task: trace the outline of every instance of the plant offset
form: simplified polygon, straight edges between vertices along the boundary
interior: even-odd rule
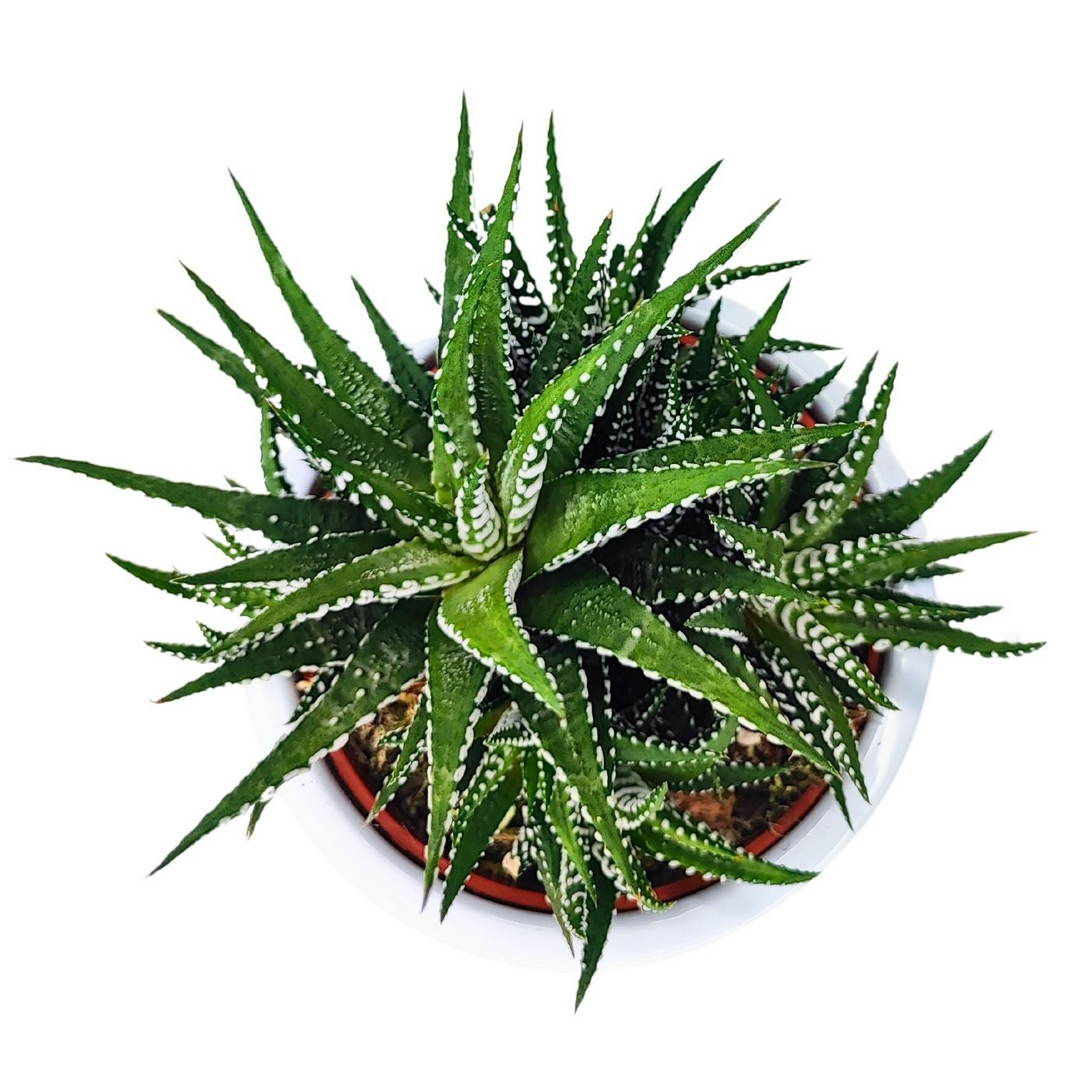
[[[773,207],[664,288],[659,287],[670,251],[715,165],[658,217],[654,207],[628,247],[609,248],[610,214],[579,256],[572,244],[551,128],[546,146],[550,301],[536,284],[510,231],[519,184],[520,138],[498,206],[474,213],[468,120],[463,106],[449,214],[435,377],[399,342],[359,283],[355,287],[382,344],[393,382],[384,382],[321,317],[290,271],[241,187],[236,186],[273,278],[309,347],[314,363],[290,361],[191,270],[188,274],[237,344],[238,353],[163,312],[164,317],[256,402],[267,494],[186,484],[66,459],[30,457],[193,509],[220,524],[227,565],[187,576],[114,561],[157,588],[240,612],[247,621],[232,632],[202,627],[203,642],[155,646],[202,663],[208,670],[164,699],[277,673],[309,673],[295,716],[272,751],[168,853],[159,869],[228,819],[250,812],[252,826],[280,786],[336,749],[407,687],[423,692],[371,815],[377,815],[418,768],[425,777],[429,828],[423,892],[444,872],[443,915],[496,833],[509,819],[520,823],[515,855],[535,869],[567,940],[581,939],[578,1002],[595,971],[620,895],[651,909],[664,907],[649,876],[662,864],[711,877],[781,885],[813,876],[753,857],[675,807],[672,794],[727,788],[773,775],[730,759],[735,734],[753,730],[819,770],[846,813],[844,779],[866,797],[853,714],[894,708],[861,657],[859,646],[943,648],[1006,656],[1039,647],[991,640],[958,625],[997,609],[932,602],[903,591],[912,580],[955,572],[944,560],[1022,535],[1009,533],[927,542],[905,532],[951,487],[981,450],[985,437],[935,472],[894,491],[866,493],[867,476],[886,421],[895,368],[871,398],[867,364],[832,424],[799,422],[838,370],[798,387],[785,374],[783,354],[813,346],[772,335],[787,287],[745,336],[721,334],[718,302],[697,335],[682,324],[685,304],[736,281],[799,265],[730,263]],[[319,495],[290,489],[279,460],[282,438],[300,446],[322,479]],[[612,689],[612,675],[634,668],[649,690],[631,703]],[[267,541],[252,548],[234,530],[252,530]]]

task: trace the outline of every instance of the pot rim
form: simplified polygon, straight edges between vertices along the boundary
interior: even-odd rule
[[[549,912],[497,903],[463,889],[445,922],[440,924],[436,896],[421,910],[422,883],[413,861],[363,820],[326,760],[285,786],[279,794],[328,860],[382,909],[446,944],[505,963],[572,971],[567,964],[566,944]],[[849,829],[835,799],[818,798],[810,811],[770,847],[770,858],[804,870],[821,870],[864,825],[891,785],[914,734],[932,668],[933,654],[920,650],[892,650],[884,669],[883,689],[899,708],[885,716],[872,714],[859,741],[870,800],[865,802],[847,779],[844,784],[853,826]],[[807,884],[776,886],[729,881],[684,895],[671,909],[661,912],[625,911],[613,922],[603,961],[606,969],[655,960],[701,946],[756,918]],[[295,703],[294,690],[286,675],[248,685],[248,703],[260,748],[264,753],[277,741]],[[884,440],[869,473],[869,484],[879,490],[899,486],[908,478]],[[752,311],[724,297],[719,321],[722,332],[742,335],[757,319]],[[816,352],[787,353],[784,362],[800,382],[814,378],[831,366]],[[817,399],[822,415],[833,416],[847,390],[834,382]],[[687,308],[684,319],[689,330],[700,330],[714,301],[704,300]],[[299,456],[286,467],[299,483],[313,475]],[[914,595],[934,598],[933,582],[929,579],[912,583]],[[413,347],[420,356],[434,346],[431,339]],[[926,536],[920,520],[908,531],[914,536]]]

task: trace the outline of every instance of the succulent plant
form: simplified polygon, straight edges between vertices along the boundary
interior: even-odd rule
[[[220,524],[226,565],[188,576],[114,561],[155,587],[242,614],[238,630],[202,628],[203,642],[155,646],[205,665],[206,671],[162,700],[277,673],[313,672],[281,741],[163,858],[158,870],[219,825],[246,812],[255,821],[280,786],[333,751],[407,686],[424,688],[371,816],[377,815],[417,767],[425,768],[428,817],[424,896],[449,858],[441,902],[444,915],[494,834],[514,814],[521,823],[515,854],[535,869],[566,938],[582,940],[578,1002],[595,971],[619,896],[662,908],[650,876],[656,866],[773,885],[813,876],[756,858],[675,807],[669,793],[730,787],[767,775],[730,759],[735,731],[753,730],[819,771],[844,806],[844,778],[866,795],[851,709],[892,709],[859,646],[942,648],[1005,656],[1038,647],[993,641],[955,625],[997,609],[937,603],[903,591],[913,579],[954,572],[943,560],[1018,536],[1012,533],[927,542],[905,532],[963,473],[987,440],[981,439],[941,469],[891,492],[866,492],[868,471],[882,435],[895,369],[867,405],[872,362],[864,368],[833,423],[799,422],[837,371],[796,386],[782,365],[785,353],[816,346],[772,334],[787,287],[744,337],[721,334],[717,302],[699,332],[690,336],[682,320],[687,303],[741,279],[793,268],[799,262],[730,266],[773,207],[664,288],[660,284],[669,252],[716,165],[707,170],[661,215],[655,203],[630,245],[608,251],[611,215],[601,221],[580,260],[571,241],[552,127],[546,144],[550,301],[537,285],[510,231],[519,185],[521,136],[497,206],[473,210],[468,117],[463,104],[447,231],[437,368],[433,373],[400,342],[358,282],[355,288],[377,332],[393,382],[386,382],[327,324],[294,278],[241,186],[235,184],[275,282],[315,361],[292,363],[192,270],[188,274],[236,342],[237,353],[163,311],[162,317],[222,369],[259,408],[265,493],[205,487],[54,457],[31,458],[193,509]],[[322,479],[319,490],[291,490],[281,465],[283,439],[300,447]],[[612,671],[638,672],[632,695],[613,687]]]

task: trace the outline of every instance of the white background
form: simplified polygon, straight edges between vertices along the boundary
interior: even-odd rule
[[[437,5],[23,4],[3,20],[2,221],[5,530],[2,960],[0,1066],[21,1077],[281,1076],[495,1069],[523,1075],[794,1070],[807,1076],[1067,1074],[1075,999],[1075,679],[1075,554],[1065,526],[1074,504],[1075,447],[1064,431],[1075,401],[1076,70],[1063,3],[850,5],[602,4],[484,5]],[[143,638],[185,639],[197,613],[133,581],[103,558],[105,549],[157,566],[204,567],[216,562],[195,516],[90,481],[11,462],[15,454],[54,453],[206,482],[258,480],[254,410],[223,378],[153,314],[158,305],[213,328],[175,259],[190,263],[276,341],[297,344],[225,173],[238,173],[307,290],[367,356],[374,342],[347,278],[355,272],[407,340],[430,335],[438,317],[421,277],[438,278],[460,91],[472,102],[479,193],[495,196],[523,119],[527,157],[518,235],[541,266],[542,135],[549,107],[558,118],[568,213],[580,245],[611,206],[625,240],[662,184],[670,198],[719,155],[726,160],[675,252],[673,268],[698,259],[781,194],[785,200],[749,249],[756,261],[813,256],[797,276],[778,331],[843,345],[853,368],[875,349],[902,365],[889,427],[900,461],[917,475],[995,428],[986,452],[928,525],[938,536],[1027,527],[1039,534],[972,557],[944,595],[1006,604],[986,632],[1051,641],[1039,655],[1002,662],[941,656],[918,735],[894,789],[866,829],[825,874],[767,917],[713,947],[649,968],[599,975],[580,1014],[571,1015],[574,978],[490,964],[403,931],[336,875],[279,805],[246,843],[239,823],[217,833],[152,881],[145,871],[253,763],[254,742],[240,689],[157,708],[150,700],[190,676],[185,666],[144,649]],[[737,294],[760,309],[780,281]]]

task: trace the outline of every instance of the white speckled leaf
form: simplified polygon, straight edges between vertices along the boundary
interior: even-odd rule
[[[566,474],[545,484],[537,504],[538,527],[530,530],[526,543],[525,573],[527,577],[565,563],[650,520],[662,519],[680,506],[684,507],[753,479],[776,476],[799,469],[804,462],[762,459],[718,465],[676,465],[644,471],[612,471],[597,469]]]
[[[358,643],[384,612],[373,607],[327,613],[315,626],[304,624],[284,630],[279,634],[260,640],[245,651],[161,698],[161,702],[171,701],[218,686],[251,680],[274,674],[290,674],[305,668],[326,668],[344,663],[354,652]]]
[[[322,533],[361,532],[372,528],[372,523],[366,512],[358,506],[336,500],[282,497],[173,481],[116,468],[56,457],[31,456],[19,460],[62,469],[105,481],[117,487],[138,491],[152,498],[160,498],[175,506],[193,509],[205,518],[224,520],[235,527],[259,531],[271,540],[296,543]]]
[[[481,716],[480,704],[493,673],[443,633],[433,609],[427,627],[427,682],[423,719],[419,716],[413,721],[426,723],[428,728],[427,742],[429,759],[428,790],[429,809],[427,850],[424,872],[424,891],[425,897],[433,884],[454,805],[459,782],[464,776],[466,759]]]
[[[563,709],[554,685],[521,622],[515,604],[515,596],[521,575],[522,555],[518,550],[506,554],[488,565],[474,577],[446,590],[439,609],[440,627],[451,637],[484,663],[496,670],[515,684],[526,688],[540,700],[559,713]]]
[[[380,530],[363,533],[349,533],[317,536],[304,543],[254,554],[210,571],[185,576],[182,580],[190,585],[214,585],[246,582],[271,583],[305,581],[364,555],[393,544],[395,539],[391,533]]]
[[[852,435],[847,449],[837,468],[824,479],[805,504],[781,529],[787,537],[787,547],[791,549],[814,547],[828,539],[862,490],[875,453],[880,442],[897,370],[895,365],[886,378],[869,413],[868,425]]]
[[[497,464],[516,421],[517,402],[508,355],[504,311],[506,305],[504,268],[520,170],[521,144],[520,135],[511,168],[486,240],[474,259],[458,312],[440,352],[440,368],[435,392],[438,406],[434,419],[443,435],[443,447],[450,460],[455,489],[465,474],[486,456]]]
[[[262,224],[245,192],[234,177],[233,181],[258,240],[274,281],[278,287],[320,370],[338,400],[384,434],[402,440],[413,449],[423,452],[431,441],[425,416],[393,386],[385,382],[350,347],[343,337],[329,326],[297,283]]]
[[[287,595],[276,604],[227,637],[210,655],[227,655],[245,643],[328,610],[361,604],[390,602],[413,594],[439,590],[476,572],[480,564],[465,556],[452,554],[423,540],[400,541],[392,546],[362,555],[313,579],[309,584]]]
[[[632,894],[645,906],[655,908],[665,906],[658,902],[641,865],[619,829],[616,811],[609,798],[613,779],[602,764],[590,699],[576,650],[562,645],[548,653],[551,668],[563,705],[558,714],[529,699],[519,701],[519,706],[539,737],[543,753],[553,763],[556,778],[563,780],[601,838],[606,850]]]
[[[630,361],[642,352],[666,324],[678,316],[695,287],[753,235],[772,207],[734,238],[673,283],[621,319],[609,334],[554,380],[529,404],[514,431],[498,476],[498,495],[507,520],[510,543],[527,528],[546,472],[556,476],[577,464],[594,422]]]
[[[521,762],[522,751],[514,747],[498,746],[488,749],[462,797],[451,834],[450,866],[446,874],[441,906],[441,917],[445,918],[451,905],[497,830],[520,796],[522,787]]]
[[[710,701],[723,715],[734,715],[767,734],[774,735],[821,767],[830,767],[821,755],[780,718],[775,701],[757,694],[725,670],[657,614],[612,579],[588,556],[569,566],[534,579],[521,591],[521,611],[528,625],[614,657],[626,665],[636,667],[654,679],[663,679],[692,695]]]
[[[388,696],[392,697],[421,673],[423,666],[425,621],[431,601],[415,600],[395,604],[364,639],[331,687],[291,728],[265,758],[189,832],[152,872],[162,869],[206,834],[230,819],[245,812],[258,801],[266,801],[283,782],[306,770],[332,750],[343,745],[352,731],[372,715]]]
[[[865,493],[860,503],[850,506],[826,539],[832,542],[880,533],[897,533],[906,530],[939,500],[958,480],[982,450],[989,438],[989,433],[942,467],[891,491]]]
[[[646,851],[655,857],[688,870],[717,877],[748,881],[763,884],[790,884],[812,879],[816,873],[790,869],[755,857],[744,850],[729,846],[719,834],[674,809],[669,809],[656,818],[647,822],[635,831],[635,841]]]

